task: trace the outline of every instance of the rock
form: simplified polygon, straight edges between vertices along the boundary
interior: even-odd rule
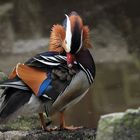
[[[24,137],[28,134],[28,132],[16,131],[6,131],[8,132],[1,133],[0,136],[0,140],[19,140]]]
[[[0,81],[6,80],[7,79],[7,75],[5,73],[1,72],[0,73]]]
[[[6,15],[4,14],[6,13],[13,9],[13,4],[11,3],[5,3],[7,4],[0,5],[0,16]]]
[[[7,75],[5,73],[1,72],[0,73],[0,82],[1,82],[7,79]],[[0,97],[1,97],[2,93],[3,93],[3,89],[0,88]],[[1,106],[1,104],[3,100],[3,99],[4,98],[0,98],[0,106]],[[0,133],[0,135],[1,135],[1,134]]]
[[[0,73],[0,82],[1,82],[7,79],[7,75],[5,73],[1,72]],[[0,98],[3,92],[3,89],[0,88]],[[0,106],[3,100],[1,97],[0,100]]]
[[[140,108],[138,109],[130,109],[128,110],[124,113],[115,113],[107,115],[102,116],[99,122],[97,133],[97,136],[96,140],[140,140]]]
[[[67,130],[59,131],[46,132],[39,130],[35,130],[28,132],[30,131],[10,131],[4,132],[2,133],[1,131],[0,136],[0,140],[6,140],[4,139],[9,140],[67,140],[65,139],[70,140],[95,140],[95,130],[93,129],[82,128],[84,129],[80,129],[73,131],[65,131]]]

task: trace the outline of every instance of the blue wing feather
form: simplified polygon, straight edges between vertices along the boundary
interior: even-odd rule
[[[45,80],[44,80],[40,87],[39,91],[38,96],[42,96],[45,92],[45,91],[49,90],[51,90],[49,89],[53,87],[50,85],[52,81],[52,79],[47,79]]]

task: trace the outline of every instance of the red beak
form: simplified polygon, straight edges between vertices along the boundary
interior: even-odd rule
[[[71,53],[67,53],[67,64],[70,69],[72,67],[74,62],[74,58],[72,54]]]

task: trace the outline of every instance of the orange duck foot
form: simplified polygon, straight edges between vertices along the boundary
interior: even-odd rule
[[[72,125],[70,126],[64,126],[62,127],[61,125],[60,130],[68,130],[72,131],[83,128],[83,126],[79,126],[77,127]]]
[[[83,128],[83,126],[78,126],[78,127],[71,125],[72,126],[67,126],[65,125],[64,112],[61,112],[60,115],[60,127],[55,126],[53,127],[49,126],[51,122],[50,122],[46,124],[45,121],[43,113],[39,113],[39,115],[41,123],[41,127],[43,131],[48,131],[48,132],[52,131],[56,131],[61,130],[59,131],[64,130],[70,130],[71,131]]]
[[[67,126],[65,125],[64,112],[60,112],[60,130],[75,130],[83,128],[83,126],[76,127],[72,125],[73,126]]]
[[[42,127],[43,132],[44,131],[51,132],[51,131],[55,131],[59,130],[57,126],[53,126],[55,127],[44,127],[46,128]]]
[[[54,131],[58,131],[67,130],[72,131],[83,128],[83,126],[80,126],[76,127],[72,125],[72,126],[56,127],[58,126],[50,127],[44,126],[46,127],[42,126],[42,130],[45,131],[49,132]]]

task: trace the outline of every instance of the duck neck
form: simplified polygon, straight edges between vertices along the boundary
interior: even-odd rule
[[[89,70],[92,74],[93,78],[95,77],[95,64],[92,56],[89,50],[85,48],[86,49],[83,49],[75,55],[75,57],[76,61],[80,63],[83,67]]]

